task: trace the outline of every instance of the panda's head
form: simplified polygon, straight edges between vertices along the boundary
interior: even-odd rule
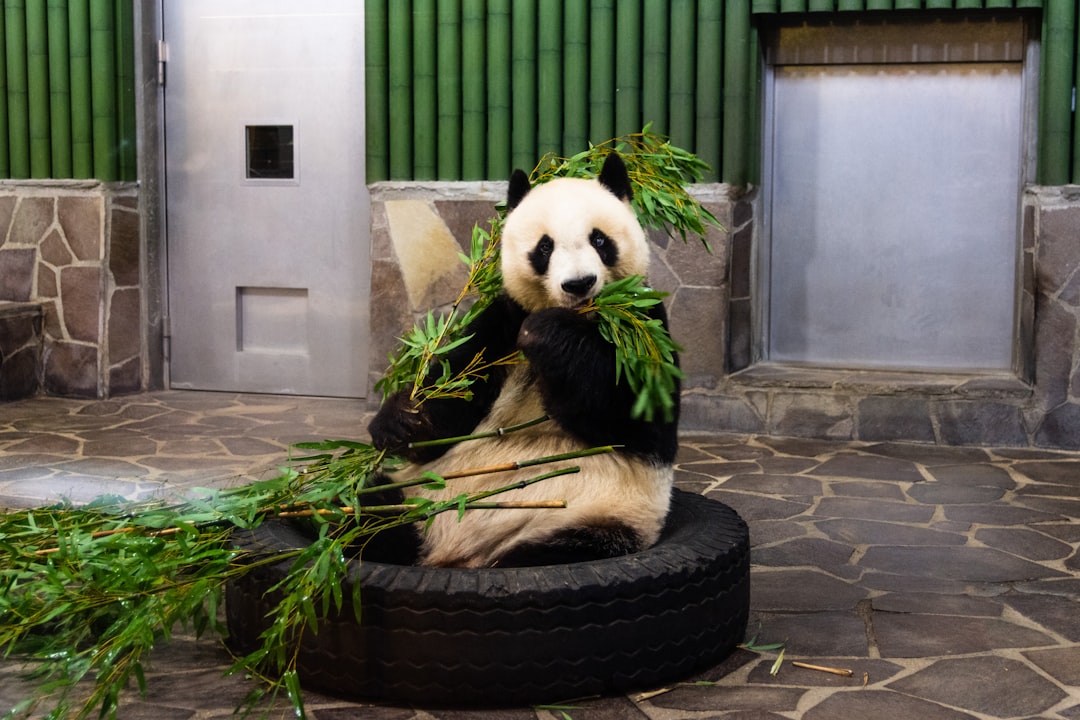
[[[509,212],[502,231],[501,258],[504,288],[512,298],[530,312],[550,307],[577,307],[595,297],[606,283],[632,275],[646,275],[649,262],[649,249],[644,233],[630,204],[632,191],[626,168],[619,155],[614,152],[608,155],[597,179],[560,178],[532,188],[524,172],[516,170],[511,178],[508,196]]]

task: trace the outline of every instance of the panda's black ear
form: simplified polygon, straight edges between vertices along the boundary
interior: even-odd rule
[[[619,154],[613,151],[608,154],[603,165],[598,179],[601,184],[621,200],[628,201],[632,198],[633,193],[626,167]]]
[[[528,176],[525,172],[520,169],[515,169],[510,178],[507,201],[508,210],[512,210],[518,206],[531,189]]]

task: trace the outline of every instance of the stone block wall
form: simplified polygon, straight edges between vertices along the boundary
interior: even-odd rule
[[[146,388],[144,326],[142,315],[141,251],[137,187],[131,183],[102,183],[95,181],[0,181],[0,300],[40,304],[44,320],[40,375],[44,392],[54,395],[102,398],[121,393],[134,392]]]
[[[682,426],[683,431],[721,431],[878,442],[901,441],[950,445],[1025,446],[1080,450],[1080,187],[1031,188],[1025,193],[1022,257],[1018,303],[1018,340],[1014,372],[973,374],[868,371],[774,365],[756,355],[754,238],[760,206],[754,193],[743,194],[726,185],[696,187],[695,192],[727,229],[710,232],[711,253],[653,231],[654,254],[649,281],[671,294],[668,304],[674,338],[683,346],[682,363],[685,374]],[[455,254],[466,247],[474,222],[487,223],[505,192],[504,183],[382,183],[372,186],[373,265],[371,381],[378,380],[396,340],[427,310],[450,302],[464,283],[464,269]]]

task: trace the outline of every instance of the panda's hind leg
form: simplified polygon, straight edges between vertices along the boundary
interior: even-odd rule
[[[497,567],[523,567],[562,564],[589,561],[625,555],[643,549],[642,537],[632,528],[619,522],[599,525],[590,525],[562,529],[543,539],[522,543],[513,547],[493,564]]]

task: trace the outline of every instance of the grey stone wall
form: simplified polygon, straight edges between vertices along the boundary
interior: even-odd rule
[[[755,356],[754,244],[756,199],[724,184],[694,189],[726,229],[709,232],[710,255],[694,242],[687,244],[653,231],[654,255],[649,277],[654,286],[670,293],[668,304],[674,338],[683,346],[682,363],[688,378],[684,388],[682,430],[710,430],[879,442],[898,441],[961,445],[1017,446],[1080,449],[1080,187],[1031,188],[1024,194],[1024,219],[1015,368],[1011,373],[943,374],[810,368],[775,365]],[[486,223],[506,191],[504,183],[407,184],[383,182],[372,187],[373,218],[372,383],[378,378],[396,341],[424,311],[450,302],[465,280],[456,252],[468,242],[474,222]]]
[[[45,393],[84,397],[103,397],[145,389],[145,346],[142,315],[141,250],[137,188],[133,183],[102,183],[95,181],[0,181],[0,300],[41,305],[44,321],[40,376]]]

